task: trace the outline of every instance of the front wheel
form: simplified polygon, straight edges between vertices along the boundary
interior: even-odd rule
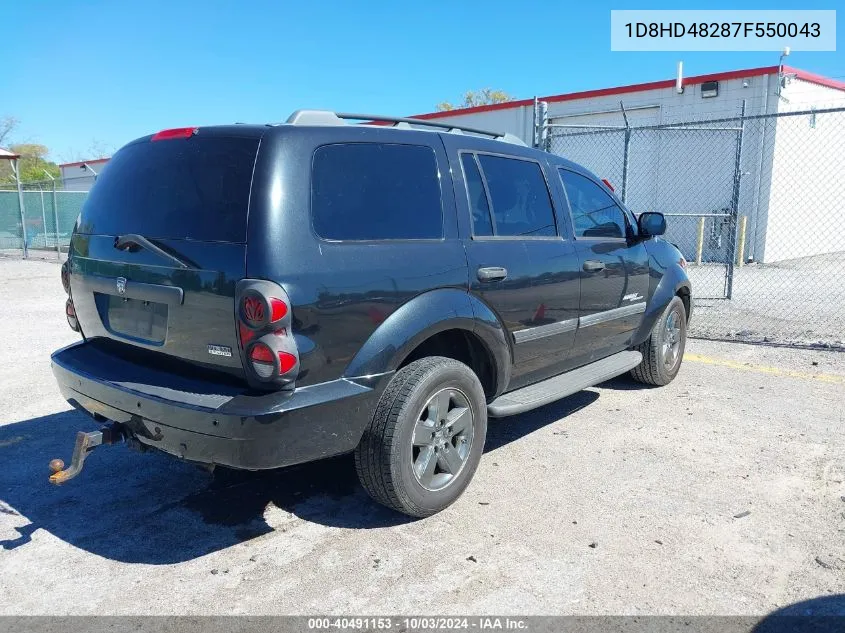
[[[466,488],[480,461],[486,437],[487,415],[484,391],[475,373],[463,363],[444,357],[427,357],[414,362],[398,371],[391,380],[381,398],[371,422],[355,451],[356,470],[363,487],[375,500],[400,512],[416,517],[424,517],[436,513],[454,502]]]
[[[686,310],[680,297],[675,296],[655,324],[648,339],[633,349],[642,352],[643,359],[641,363],[631,371],[632,377],[639,382],[652,385],[662,386],[671,382],[679,371],[684,353],[687,334]]]

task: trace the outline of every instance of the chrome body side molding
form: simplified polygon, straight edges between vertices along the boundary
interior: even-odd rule
[[[575,330],[578,326],[578,318],[564,320],[541,326],[515,331],[513,335],[516,343],[523,343]]]
[[[515,343],[520,344],[571,331],[583,327],[587,327],[642,313],[646,311],[646,302],[641,302],[635,304],[624,306],[574,319],[569,319],[531,328],[520,330],[513,333]]]
[[[626,317],[645,312],[646,306],[645,302],[638,303],[596,313],[579,318],[579,327],[587,327],[617,319]]]

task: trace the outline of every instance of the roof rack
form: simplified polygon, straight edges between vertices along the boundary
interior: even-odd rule
[[[312,125],[316,126],[345,125],[347,120],[357,120],[367,122],[385,122],[392,123],[394,127],[409,128],[414,125],[441,129],[453,133],[467,133],[491,137],[496,140],[525,146],[526,144],[518,137],[509,133],[504,134],[456,124],[412,118],[350,113],[337,113],[325,110],[297,110],[287,119],[286,123],[294,125]]]

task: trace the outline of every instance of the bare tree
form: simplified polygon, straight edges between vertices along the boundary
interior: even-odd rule
[[[113,145],[98,139],[92,139],[88,147],[83,150],[72,148],[62,153],[60,159],[66,163],[110,157],[116,151]]]
[[[19,120],[12,116],[4,116],[0,118],[0,146],[3,146],[8,143],[12,134],[19,124]]]

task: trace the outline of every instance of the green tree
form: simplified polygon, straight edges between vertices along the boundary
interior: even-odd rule
[[[56,164],[48,159],[49,151],[47,147],[40,144],[22,143],[10,145],[8,149],[14,153],[20,155],[19,167],[21,182],[41,181],[47,179],[45,171],[55,178],[60,178],[60,169]],[[8,161],[2,161],[6,165],[0,165],[0,184],[14,184],[14,178]]]
[[[19,120],[11,115],[0,116],[0,146],[20,156],[18,163],[22,183],[46,180],[45,171],[55,178],[60,178],[60,169],[54,162],[48,159],[49,151],[47,147],[39,144],[23,142],[12,143],[12,138],[19,125]],[[0,160],[0,185],[15,185],[15,180],[10,160]]]
[[[509,102],[516,98],[503,91],[486,88],[476,91],[469,90],[464,94],[462,102],[457,105],[445,101],[438,104],[437,111],[447,111],[455,109],[473,107],[485,105]]]

